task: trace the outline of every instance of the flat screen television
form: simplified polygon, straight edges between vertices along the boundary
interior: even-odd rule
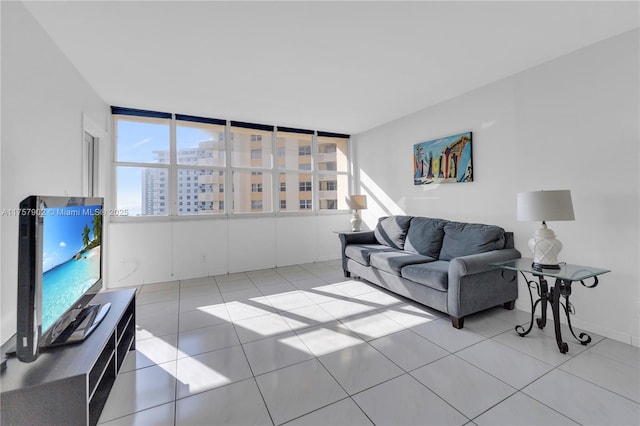
[[[91,298],[102,289],[102,269],[103,247],[102,242],[104,199],[95,197],[39,196],[29,196],[20,203],[19,218],[19,241],[16,355],[21,362],[33,362],[38,356],[41,349],[82,341],[92,332],[109,310],[109,305],[91,305]]]

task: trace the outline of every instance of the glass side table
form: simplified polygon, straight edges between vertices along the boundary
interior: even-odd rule
[[[561,353],[567,353],[568,345],[562,339],[560,325],[560,306],[564,310],[569,328],[572,334],[583,346],[591,342],[591,337],[586,333],[581,333],[577,337],[572,327],[569,314],[573,313],[573,308],[569,300],[571,293],[571,286],[573,282],[580,282],[584,287],[591,288],[598,286],[598,276],[611,270],[563,263],[560,269],[533,268],[533,258],[522,258],[516,260],[490,264],[505,270],[511,270],[519,272],[527,283],[531,302],[531,319],[526,330],[523,325],[516,325],[515,330],[519,335],[524,337],[532,330],[536,307],[541,304],[541,317],[536,319],[537,326],[542,329],[546,326],[547,310],[547,303],[551,304],[555,331],[556,342]],[[555,278],[555,284],[550,287],[545,277]],[[538,298],[534,303],[533,288],[537,291]],[[531,274],[534,278],[529,280],[525,274]],[[589,279],[594,279],[589,285],[584,282]],[[562,296],[565,302],[560,301]]]

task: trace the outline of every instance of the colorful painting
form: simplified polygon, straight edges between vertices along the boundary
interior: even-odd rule
[[[417,144],[413,146],[414,167],[414,185],[437,183],[473,182],[472,149],[472,132],[467,132]]]

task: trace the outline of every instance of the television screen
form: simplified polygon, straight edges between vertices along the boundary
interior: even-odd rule
[[[102,224],[101,205],[91,205],[87,206],[77,206],[44,208],[42,212],[43,216],[42,289],[42,334],[46,333],[52,325],[90,289],[101,278],[101,236]]]

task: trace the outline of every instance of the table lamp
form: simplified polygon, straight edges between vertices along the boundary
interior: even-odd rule
[[[533,269],[539,269],[545,268],[552,269],[560,269],[558,255],[562,248],[562,243],[556,239],[555,232],[546,226],[546,221],[566,221],[575,220],[570,190],[554,190],[550,191],[538,191],[521,193],[517,193],[517,221],[542,221],[541,227],[537,230],[529,241],[528,246],[533,254]]]
[[[367,200],[366,195],[352,195],[349,200],[349,204],[350,208],[354,211],[351,220],[352,231],[355,232],[360,231],[362,222],[359,211],[367,208]]]

